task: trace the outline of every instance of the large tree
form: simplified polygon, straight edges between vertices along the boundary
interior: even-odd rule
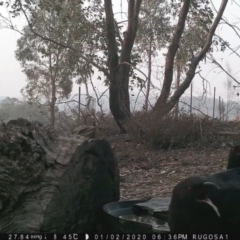
[[[77,44],[73,41],[61,41],[61,39],[39,33],[35,27],[36,11],[44,7],[48,7],[52,11],[56,11],[60,13],[64,10],[62,6],[77,2],[76,1],[53,0],[55,1],[43,0],[36,2],[33,0],[15,0],[11,5],[12,11],[12,15],[15,16],[22,12],[28,20],[29,26],[32,32],[41,38],[72,50],[83,60],[88,64],[96,68],[104,73],[109,82],[109,99],[111,112],[123,133],[125,131],[121,122],[127,120],[130,116],[129,83],[129,78],[131,67],[131,55],[137,33],[142,0],[129,0],[127,17],[126,30],[122,39],[119,25],[114,17],[113,9],[111,0],[105,0],[102,6],[102,1],[96,0],[91,2],[86,1],[86,13],[91,14],[88,18],[91,22],[95,22],[95,28],[91,29],[91,32],[82,44],[86,44],[87,40],[96,44],[105,56],[107,53],[107,67],[105,64],[106,58],[100,61],[98,55],[90,50],[82,51],[78,49],[80,42]],[[192,18],[190,8],[205,14],[203,7],[208,7],[209,2],[206,0],[202,1],[198,0],[187,0],[175,1],[179,7],[175,12],[176,14],[180,8],[179,18],[167,52],[163,85],[160,96],[154,108],[154,112],[158,112],[162,116],[168,113],[173,107],[184,92],[189,86],[195,74],[195,71],[200,61],[210,49],[213,35],[220,21],[228,0],[223,0],[220,9],[212,26],[210,29],[203,48],[199,51],[193,54],[185,79],[169,100],[170,90],[173,78],[174,61],[177,53],[186,22]],[[59,31],[64,35],[67,34],[68,28],[61,27]],[[64,19],[69,24],[74,24],[69,16]],[[105,29],[101,28],[105,23]],[[105,34],[104,38],[101,34]],[[106,46],[103,45],[107,42]]]
[[[195,75],[196,68],[201,60],[205,57],[206,53],[210,50],[212,43],[213,37],[216,29],[221,19],[228,2],[228,0],[222,0],[220,8],[214,21],[208,32],[207,36],[203,45],[201,49],[197,49],[194,53],[193,49],[189,48],[189,51],[191,51],[191,59],[189,59],[189,64],[186,72],[186,76],[184,80],[169,99],[171,87],[173,80],[173,75],[174,65],[181,40],[187,20],[189,21],[188,15],[191,8],[194,10],[199,9],[201,14],[205,14],[206,12],[205,7],[209,8],[208,4],[209,4],[208,0],[201,1],[195,0],[194,1],[188,0],[184,0],[182,5],[177,24],[174,31],[166,56],[165,68],[164,75],[164,79],[161,93],[154,107],[154,112],[157,113],[158,118],[164,116],[171,111],[171,110],[185,91],[190,85]]]
[[[31,102],[39,102],[49,105],[51,124],[54,128],[55,116],[55,106],[57,99],[67,98],[71,92],[72,86],[72,78],[73,76],[68,64],[65,63],[64,58],[64,49],[55,46],[51,43],[41,42],[38,38],[36,39],[35,35],[30,36],[24,36],[18,40],[18,48],[16,52],[16,57],[21,63],[24,72],[27,77],[27,84],[22,91],[23,95]],[[26,28],[24,31],[29,33]]]
[[[35,102],[39,102],[49,105],[51,124],[54,127],[55,117],[55,107],[57,100],[60,101],[64,98],[68,98],[72,90],[73,78],[78,77],[76,82],[83,82],[87,80],[85,76],[91,74],[91,66],[87,66],[86,62],[82,62],[75,53],[52,42],[46,41],[32,33],[30,26],[26,26],[22,32],[23,34],[17,43],[18,48],[16,52],[16,57],[20,62],[24,72],[27,77],[27,86],[22,91],[23,95],[29,100]],[[74,44],[78,46],[79,51],[82,51],[82,47],[87,53],[89,46],[86,44],[82,44],[83,35],[86,39],[86,29],[90,26],[89,23],[81,13],[81,5],[74,8],[69,7],[69,5],[64,6],[63,2],[61,6],[55,5],[55,11],[49,6],[44,6],[35,13],[34,23],[34,27],[38,34],[51,37],[60,41],[74,42]],[[71,26],[67,20],[72,17],[76,18],[73,22],[73,26]],[[65,27],[68,31],[62,32]],[[63,8],[61,11],[58,7]],[[78,33],[81,32],[82,36]],[[76,14],[80,11],[80,14]]]
[[[42,39],[59,45],[59,46],[73,50],[77,54],[80,59],[84,60],[88,64],[103,72],[106,77],[109,84],[109,105],[114,118],[119,126],[122,132],[125,132],[122,122],[130,117],[129,83],[129,78],[131,66],[131,54],[138,27],[138,21],[141,4],[141,0],[132,0],[128,1],[128,6],[127,27],[123,38],[122,39],[118,24],[113,14],[112,1],[110,0],[105,0],[103,6],[101,1],[86,2],[85,7],[82,8],[82,12],[84,12],[87,19],[92,22],[95,27],[89,30],[89,34],[83,42],[79,41],[65,41],[54,35],[47,35],[40,33],[36,27],[36,12],[46,8],[51,12],[57,12],[60,16],[62,11],[66,11],[63,6],[72,5],[74,9],[74,6],[77,0],[73,1],[55,0],[54,1],[44,0],[38,2],[29,0],[16,0],[13,2],[6,1],[11,8],[11,13],[13,17],[17,16],[22,12],[27,19],[28,24],[32,32]],[[74,24],[74,20],[70,14],[64,18],[63,26],[58,31],[64,35],[68,34],[69,27],[63,27],[66,21],[68,25]],[[84,49],[84,51],[79,50],[79,44],[86,44],[88,41],[94,45],[94,50]],[[75,35],[81,35],[81,32],[77,29],[75,29]],[[103,52],[97,54],[99,49]],[[69,11],[69,13],[74,13],[74,10],[73,11]],[[80,0],[78,4],[83,4]],[[104,23],[105,29],[102,28]]]
[[[196,2],[194,7],[190,8],[187,20],[185,24],[185,28],[182,35],[181,40],[179,43],[179,47],[176,54],[174,65],[174,69],[176,73],[176,78],[175,89],[178,90],[182,78],[186,77],[187,72],[191,61],[191,58],[201,50],[204,45],[210,29],[214,15],[212,9],[208,5],[207,1],[202,7],[196,7]],[[175,114],[176,120],[178,117],[178,110],[179,103],[178,105],[178,101],[175,106]]]
[[[11,98],[7,97],[0,102],[0,121],[3,121],[2,120],[6,122],[10,121],[12,119],[23,118],[27,119],[31,121],[38,121],[44,124],[49,124],[48,110],[46,106],[42,106],[34,103],[29,103],[25,101],[21,101],[15,98]]]
[[[106,26],[108,45],[108,62],[110,85],[109,91],[110,97],[110,108],[113,115],[118,124],[123,132],[125,132],[122,126],[121,122],[125,120],[130,117],[130,110],[129,87],[129,78],[131,59],[131,53],[137,33],[138,27],[139,14],[142,0],[128,0],[128,11],[127,28],[125,32],[124,37],[121,41],[121,51],[119,56],[118,51],[118,45],[117,45],[115,21],[113,13],[112,2],[111,0],[104,0],[105,11],[106,15]]]
[[[146,92],[144,108],[148,112],[149,99],[151,83],[151,79],[154,59],[158,56],[159,51],[163,49],[169,41],[171,33],[172,28],[171,23],[172,9],[168,2],[156,0],[149,0],[147,1],[143,1],[141,11],[139,22],[139,28],[136,40],[136,44],[141,55],[142,59],[147,59],[146,61],[148,66],[147,69],[147,77],[145,86],[146,88]]]

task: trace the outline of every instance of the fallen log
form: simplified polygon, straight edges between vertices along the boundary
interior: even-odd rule
[[[218,135],[227,136],[236,136],[240,135],[240,132],[236,132],[224,131],[220,131],[216,133],[220,134]]]
[[[55,131],[50,128],[44,127],[37,123],[31,123],[24,119],[10,121],[7,125],[0,126],[0,233],[7,233],[13,232],[32,233],[68,233],[73,232],[80,233],[104,231],[104,226],[101,224],[103,216],[102,206],[107,203],[119,200],[119,175],[117,163],[112,151],[107,141],[102,139],[89,139],[78,136],[65,137],[61,136]]]

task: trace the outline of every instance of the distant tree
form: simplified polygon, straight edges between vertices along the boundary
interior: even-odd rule
[[[136,40],[137,47],[139,52],[141,53],[141,57],[147,59],[148,69],[146,85],[146,92],[144,108],[147,112],[148,110],[150,89],[151,83],[152,67],[154,58],[158,55],[159,50],[165,47],[170,38],[172,27],[170,21],[171,13],[171,9],[168,3],[163,1],[155,0],[147,0],[142,3],[141,13],[139,21],[139,28]]]
[[[122,132],[126,132],[121,122],[128,119],[131,115],[130,110],[129,83],[132,66],[131,56],[138,29],[138,25],[142,3],[142,0],[128,0],[128,13],[126,21],[126,29],[122,30],[114,17],[113,9],[111,0],[104,0],[104,2],[99,0],[89,1],[84,1],[86,10],[80,11],[92,16],[91,23],[95,22],[95,27],[92,32],[97,30],[96,34],[89,35],[81,45],[81,41],[77,41],[76,45],[74,41],[61,41],[60,35],[57,37],[50,35],[45,35],[37,30],[36,25],[36,12],[46,7],[51,11],[61,14],[72,1],[58,0],[51,1],[47,0],[43,0],[38,3],[34,1],[24,0],[16,0],[12,1],[7,1],[11,9],[12,16],[17,16],[22,12],[28,20],[29,27],[33,33],[45,40],[57,44],[62,47],[70,49],[76,53],[79,58],[83,60],[88,64],[103,72],[109,82],[109,103],[111,111]],[[197,0],[170,1],[168,2],[177,3],[174,14],[178,14],[180,9],[179,19],[172,36],[172,39],[167,51],[163,85],[161,93],[154,108],[154,113],[158,112],[160,116],[165,116],[172,109],[186,89],[188,88],[195,74],[196,69],[199,63],[204,57],[211,47],[213,35],[220,21],[228,1],[229,0],[222,0],[222,4],[213,24],[208,33],[207,38],[202,49],[195,52],[189,62],[190,65],[186,74],[185,80],[181,83],[178,90],[170,98],[170,91],[173,79],[174,62],[184,29],[185,23],[190,22],[192,17],[190,9],[200,15],[208,14],[209,5],[209,1],[205,0],[201,1]],[[99,54],[96,49],[90,51],[83,51],[78,49],[79,46],[93,41],[99,43],[103,48]],[[68,28],[60,27],[59,32],[64,36],[68,35]],[[101,54],[107,56],[107,61],[104,57],[103,62],[97,57]],[[66,17],[64,21],[71,25],[71,17]],[[107,48],[104,53],[104,45],[107,41]],[[81,32],[77,29],[78,36],[81,37]],[[88,9],[91,4],[93,7]]]
[[[51,125],[54,126],[55,116],[55,105],[57,98],[61,98],[68,97],[71,92],[73,75],[72,74],[68,64],[65,63],[64,58],[65,58],[64,53],[66,53],[65,49],[64,49],[49,42],[44,42],[31,33],[27,27],[23,30],[26,35],[20,38],[17,43],[18,48],[16,52],[16,57],[20,62],[24,72],[27,77],[27,86],[22,89],[23,96],[27,98],[29,102],[30,101],[35,102],[46,103],[49,107],[51,115]]]
[[[230,120],[229,119],[229,112],[231,111],[231,107],[233,103],[232,101],[233,99],[234,88],[233,87],[233,80],[229,75],[231,75],[232,77],[232,71],[230,66],[228,62],[227,63],[227,71],[228,73],[225,84],[224,83],[227,92],[227,96],[226,109],[226,121]]]
[[[29,103],[25,101],[21,101],[15,98],[11,98],[7,97],[0,102],[0,112],[1,120],[8,121],[12,119],[23,118],[27,119],[31,121],[38,121],[44,124],[49,124],[50,120],[48,112],[49,112],[47,107],[41,106],[37,104],[33,103]]]
[[[54,126],[55,119],[56,103],[65,98],[68,98],[72,90],[72,85],[74,77],[78,83],[86,81],[86,75],[91,74],[91,67],[87,66],[85,62],[80,61],[76,53],[60,46],[52,42],[46,41],[32,33],[31,29],[28,26],[23,29],[23,36],[18,40],[17,44],[18,48],[16,52],[16,57],[21,63],[23,70],[27,77],[28,84],[22,91],[23,94],[28,100],[35,101],[47,104],[49,107],[51,119],[51,125]],[[57,7],[55,12],[48,4],[47,6],[42,6],[41,11],[35,12],[34,25],[37,32],[46,36],[51,36],[60,41],[66,40],[64,41],[73,42],[79,45],[79,51],[83,47],[87,50],[87,45],[82,46],[77,42],[81,40],[79,36],[75,42],[74,38],[80,32],[75,32],[77,28],[79,31],[88,27],[87,20],[79,13],[78,15],[72,12],[82,9],[76,5],[74,9],[69,7],[68,5],[61,11]],[[75,26],[70,26],[66,19],[71,18],[72,16],[74,21],[73,24]],[[62,33],[62,28],[67,27],[69,32]],[[59,7],[63,8],[65,4],[64,3]],[[81,21],[76,24],[76,20]]]
[[[70,49],[77,54],[78,58],[85,61],[86,65],[95,67],[105,75],[109,84],[109,101],[110,109],[114,117],[122,132],[126,132],[121,122],[127,120],[130,116],[129,81],[129,77],[131,73],[131,55],[138,28],[138,20],[142,0],[132,0],[128,1],[128,8],[127,25],[123,39],[121,36],[120,27],[113,15],[112,0],[104,0],[104,5],[100,0],[88,1],[79,1],[52,0],[54,1],[44,0],[39,2],[24,0],[16,0],[12,1],[5,1],[11,10],[10,12],[14,18],[22,13],[27,19],[31,32],[45,40],[57,44],[62,47]],[[67,11],[73,14],[73,19],[70,13],[65,17],[61,27],[52,25],[50,30],[53,28],[59,28],[58,32],[65,36],[69,34],[69,28],[64,28],[64,24],[70,25],[77,22],[74,20],[81,12],[92,24],[91,29],[86,26],[85,29],[89,31],[89,36],[84,35],[77,27],[75,30],[75,35],[72,41],[64,40],[52,34],[46,34],[38,31],[37,24],[37,13],[43,9],[48,9],[50,14],[55,13],[60,16],[62,12],[66,12],[68,5],[72,5],[72,11]],[[98,47],[90,50],[87,47],[89,42]],[[73,10],[76,5],[76,1],[78,6],[82,6],[81,11]],[[80,41],[82,36],[84,36],[85,41]]]

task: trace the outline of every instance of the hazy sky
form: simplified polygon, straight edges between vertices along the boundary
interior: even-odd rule
[[[21,96],[20,90],[26,85],[25,76],[21,71],[20,64],[15,58],[16,42],[21,35],[11,30],[4,29],[0,29],[0,96],[19,97]],[[226,74],[222,73],[219,69],[216,69],[214,64],[208,64],[206,65],[202,64],[203,70],[201,73],[203,76],[207,78],[211,86],[208,88],[209,92],[213,93],[213,87],[217,87],[217,96],[220,95],[225,98],[226,94],[226,87],[224,86],[224,82],[226,79]],[[216,56],[218,61],[226,68],[226,62],[228,62],[230,66],[235,77],[240,80],[240,68],[239,70],[240,63],[240,59],[233,54],[231,56],[229,50],[224,53],[215,53],[214,56]],[[232,48],[235,48],[240,45],[240,39],[236,35],[233,30],[226,26],[222,25],[217,29],[217,33],[223,37],[226,40],[230,42]],[[231,23],[235,22],[240,21],[238,18],[239,14],[240,8],[233,4],[232,5],[230,0],[224,15]],[[202,81],[199,77],[195,77],[193,86],[194,91],[194,95],[198,95],[202,93]],[[20,28],[24,25],[25,21],[23,17],[17,20]],[[216,4],[217,10],[221,0],[213,0],[214,4]],[[77,93],[78,86],[75,83],[73,93]],[[156,85],[160,86],[159,81],[154,81]],[[119,0],[119,6],[116,5],[115,8],[119,8],[120,4]],[[186,90],[186,94],[188,94],[190,90]],[[164,58],[160,61],[164,62]]]

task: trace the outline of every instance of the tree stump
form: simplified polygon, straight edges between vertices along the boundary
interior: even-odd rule
[[[49,233],[64,233],[75,232],[77,233],[103,231],[101,224],[103,215],[102,206],[107,203],[119,200],[119,175],[117,163],[113,153],[107,141],[102,139],[88,139],[77,136],[65,137],[59,136],[55,131],[36,123],[31,123],[24,119],[11,120],[7,125],[0,126],[0,232],[3,233],[17,232],[28,233],[44,232]]]

